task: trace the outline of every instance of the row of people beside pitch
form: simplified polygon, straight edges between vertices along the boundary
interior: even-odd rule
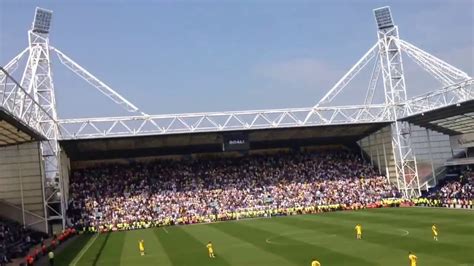
[[[319,153],[297,153],[249,156],[236,158],[178,161],[164,160],[143,163],[98,165],[100,166],[78,170],[72,173],[70,187],[70,196],[72,200],[68,213],[72,223],[77,226],[115,228],[125,224],[129,226],[150,222],[167,224],[204,222],[217,218],[222,220],[242,218],[266,215],[302,211],[320,206],[340,205],[346,207],[363,206],[379,202],[384,198],[399,196],[397,190],[373,168],[354,153],[343,151]]]
[[[226,213],[222,213],[215,215],[211,215],[203,217],[182,217],[175,219],[170,219],[151,221],[149,220],[135,221],[131,223],[105,224],[101,224],[98,226],[78,226],[78,229],[84,232],[92,232],[90,233],[113,231],[144,229],[154,227],[191,224],[200,223],[206,223],[220,221],[236,220],[250,218],[269,218],[279,216],[283,216],[307,214],[314,214],[326,212],[345,210],[353,210],[365,208],[376,208],[392,206],[392,202],[389,203],[386,199],[382,201],[365,205],[361,204],[354,204],[350,205],[342,204],[337,204],[325,206],[314,206],[269,210],[236,212]],[[400,202],[396,201],[396,205],[400,206]]]
[[[44,240],[38,245],[35,248],[31,249],[27,256],[24,259],[25,263],[23,264],[29,266],[35,265],[38,260],[46,255],[50,262],[50,266],[54,264],[54,250],[58,247],[64,242],[75,235],[76,235],[76,229],[72,228],[68,228],[57,234],[54,234],[52,238],[48,240]]]

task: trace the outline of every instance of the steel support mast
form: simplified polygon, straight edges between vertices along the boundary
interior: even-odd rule
[[[416,157],[411,142],[411,128],[408,122],[399,121],[399,119],[405,116],[407,109],[406,107],[407,97],[401,50],[399,43],[399,38],[398,27],[394,25],[389,7],[384,7],[373,10],[378,27],[379,61],[381,65],[384,89],[385,93],[385,102],[391,111],[392,118],[393,122],[391,128],[393,153],[396,167],[396,175],[398,188],[403,193],[404,197],[409,198],[420,196],[421,194]]]
[[[52,76],[50,57],[49,32],[52,15],[52,11],[47,10],[37,7],[32,27],[28,32],[29,42],[29,57],[21,81],[21,85],[32,98],[39,103],[40,107],[50,115],[45,120],[40,122],[42,130],[48,140],[41,142],[40,146],[42,158],[43,193],[45,209],[45,217],[50,224],[55,221],[60,222],[63,228],[66,226],[66,203],[64,182],[61,173],[60,146],[58,140],[59,134],[57,122],[57,117],[55,93]]]

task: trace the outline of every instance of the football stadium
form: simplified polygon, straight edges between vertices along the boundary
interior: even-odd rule
[[[370,266],[374,265],[447,266],[474,265],[474,81],[469,74],[434,55],[423,44],[415,45],[401,36],[395,19],[397,12],[388,6],[375,6],[364,15],[373,15],[373,45],[352,65],[346,63],[346,71],[313,107],[165,114],[147,114],[123,95],[134,93],[125,91],[121,94],[75,60],[73,49],[54,46],[61,35],[50,36],[57,24],[67,23],[68,18],[41,6],[32,11],[33,21],[25,37],[25,48],[2,64],[0,70],[0,265],[53,265],[76,266],[96,265],[231,266],[324,266],[331,265]],[[79,118],[63,118],[56,106],[62,99],[56,96],[55,75],[60,68],[99,92],[106,100],[122,109],[127,115]],[[411,96],[409,62],[438,84],[415,96]],[[337,104],[336,99],[345,93],[362,95],[362,101],[352,104]],[[362,73],[368,74],[363,88],[356,92],[349,88]],[[83,34],[94,34],[94,29],[87,29]]]

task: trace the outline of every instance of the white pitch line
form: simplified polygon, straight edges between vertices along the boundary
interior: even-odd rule
[[[268,244],[275,245],[280,245],[287,246],[287,244],[283,244],[278,242],[274,242],[269,239],[271,239],[275,238],[274,236],[273,238],[271,237],[269,238],[268,238],[264,241]]]
[[[92,245],[98,237],[100,235],[98,234],[99,233],[95,234],[81,250],[79,253],[69,265],[70,266],[75,266],[79,261],[82,257]]]
[[[408,235],[409,235],[409,231],[408,231],[404,229],[397,229],[403,232],[404,232],[404,234],[400,236],[404,237]]]
[[[168,230],[164,227],[162,227],[164,231],[168,234],[169,234]]]
[[[269,237],[265,239],[265,242],[268,244],[273,245],[286,246],[290,246],[291,244],[284,243],[276,241],[271,241],[280,237],[289,236],[301,235],[306,234],[311,232],[303,231],[292,231],[294,232],[290,232],[281,234],[274,236]],[[314,239],[319,240],[335,237],[338,236],[335,234],[331,234],[327,235],[320,235],[315,237]],[[306,241],[297,239],[295,240],[300,241],[311,244],[311,242]]]

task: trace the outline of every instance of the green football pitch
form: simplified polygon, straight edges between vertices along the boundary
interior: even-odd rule
[[[123,265],[202,266],[206,265],[233,266],[244,266],[248,265],[269,266],[309,266],[312,258],[317,258],[323,266],[332,265],[369,266],[374,265],[393,266],[408,265],[408,251],[413,251],[418,257],[418,266],[435,266],[474,265],[474,211],[431,208],[387,208],[356,211],[347,211],[310,215],[265,218],[195,225],[166,227],[95,235],[81,235],[56,256],[56,265]],[[213,242],[216,259],[209,259],[205,246],[209,240]],[[363,240],[356,240],[354,227],[359,222],[363,227]],[[433,241],[431,227],[433,223],[437,224],[439,231],[439,241]],[[140,256],[137,243],[141,239],[145,240],[146,256]]]

